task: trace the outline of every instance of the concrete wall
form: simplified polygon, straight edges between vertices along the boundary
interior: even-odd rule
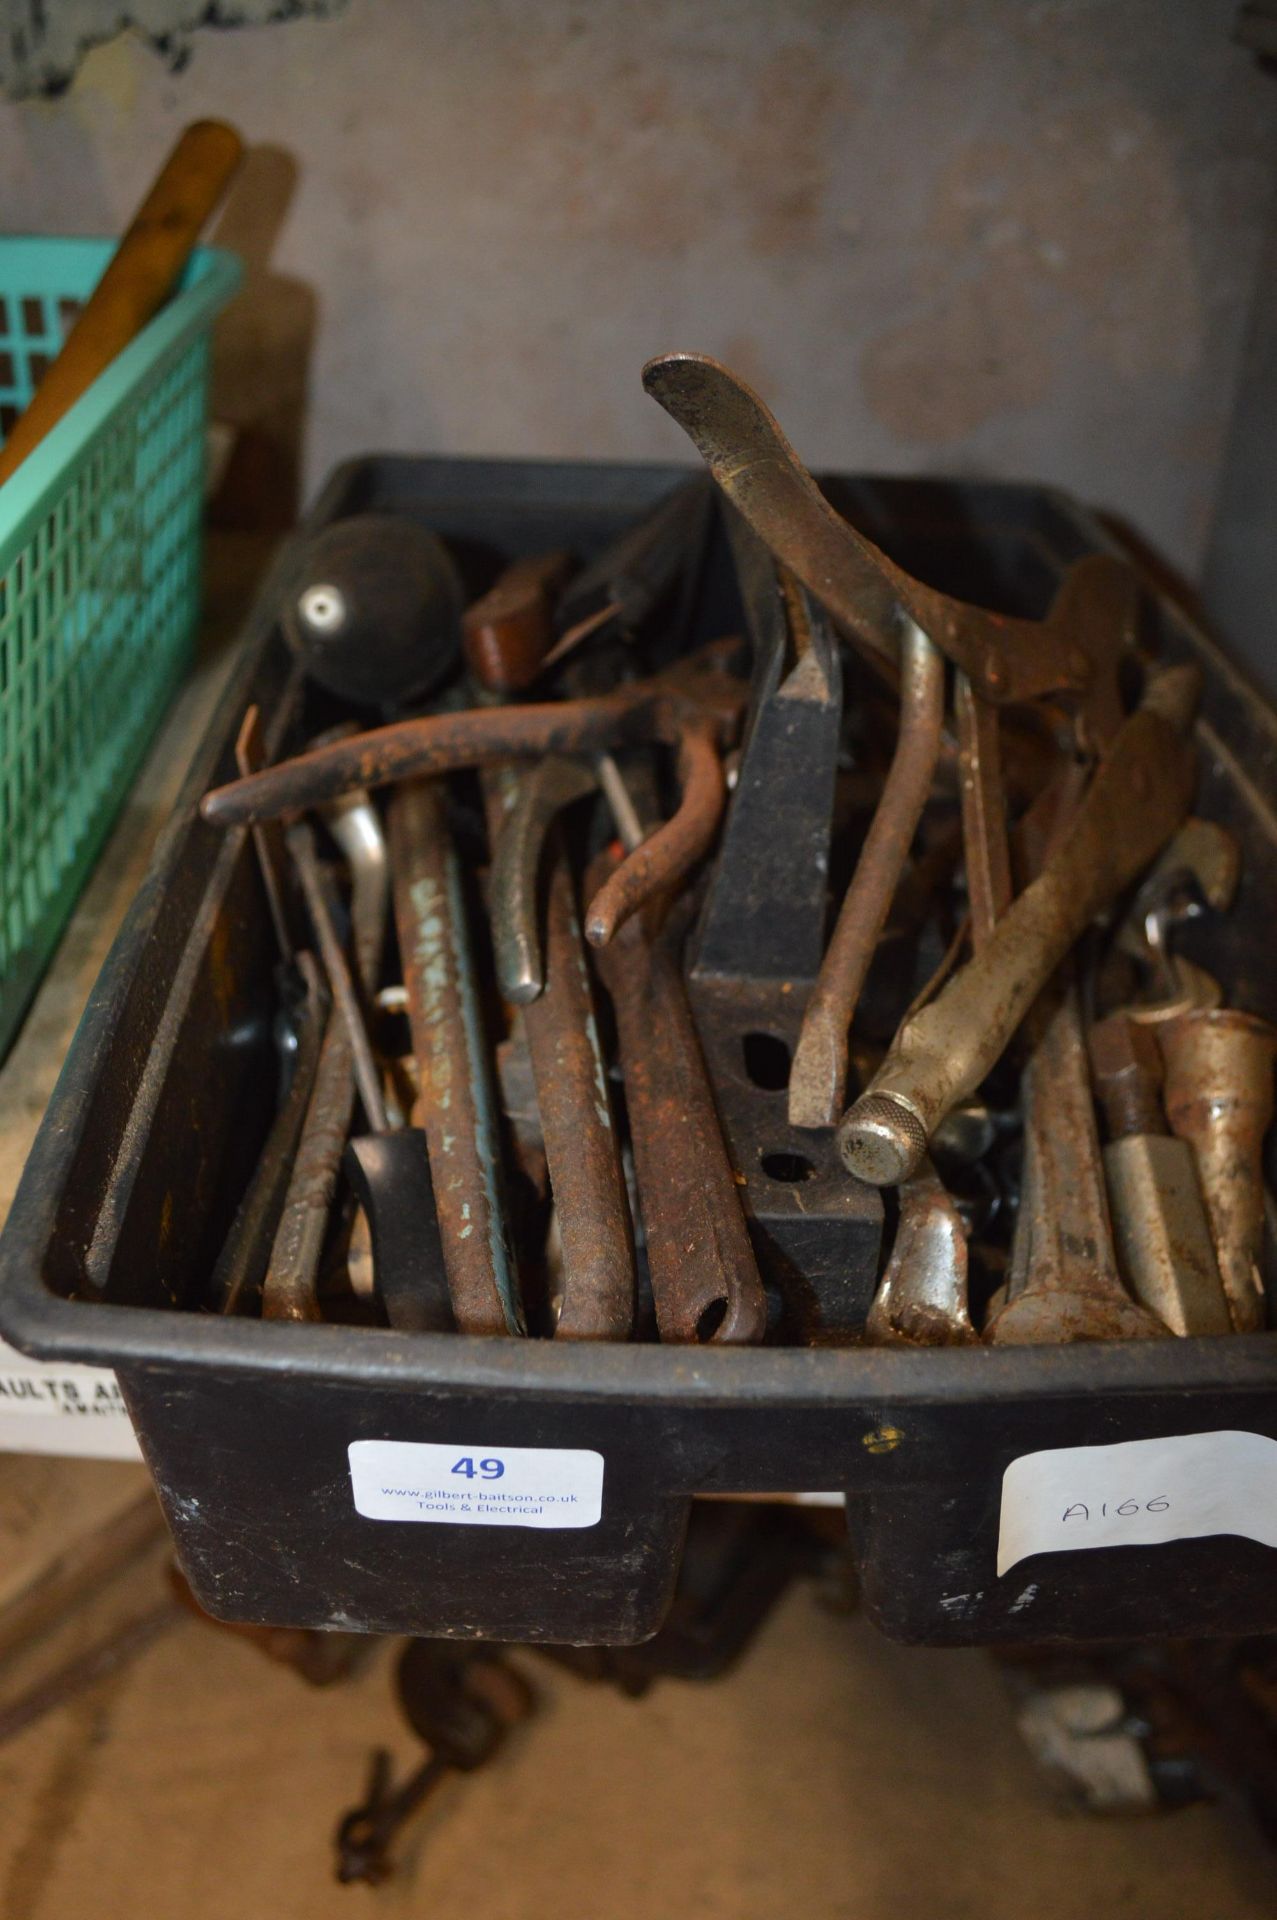
[[[1234,0],[651,0],[352,0],[340,19],[199,35],[180,74],[126,37],[93,54],[60,101],[0,105],[0,217],[7,228],[77,231],[117,228],[176,128],[199,113],[231,116],[259,150],[222,227],[252,258],[251,295],[224,331],[219,384],[222,409],[287,438],[305,415],[305,491],[341,456],[369,448],[645,456],[680,455],[683,441],[639,389],[639,366],[658,349],[695,346],[721,354],[757,383],[810,461],[886,470],[922,469],[1049,479],[1124,513],[1188,572],[1203,552],[1272,173],[1277,84],[1229,40]]]

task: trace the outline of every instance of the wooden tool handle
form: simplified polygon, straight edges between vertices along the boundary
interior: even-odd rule
[[[7,479],[99,375],[149,321],[171,293],[203,228],[239,163],[243,150],[239,135],[224,123],[205,119],[184,130],[59,352],[0,452],[0,483]]]

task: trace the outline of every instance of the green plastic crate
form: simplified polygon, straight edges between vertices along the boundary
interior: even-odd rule
[[[0,1053],[3,1057],[162,713],[185,669],[199,613],[203,490],[211,324],[239,283],[241,268],[232,255],[203,249],[194,255],[179,291],[0,488]],[[7,430],[111,257],[111,241],[0,237],[0,429]]]

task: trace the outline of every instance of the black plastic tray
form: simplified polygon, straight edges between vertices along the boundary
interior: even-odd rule
[[[294,562],[286,551],[249,624],[239,665],[77,1033],[0,1245],[0,1329],[25,1352],[116,1368],[186,1571],[202,1604],[222,1618],[309,1626],[584,1643],[634,1641],[656,1630],[668,1603],[691,1497],[705,1492],[844,1489],[869,1612],[889,1635],[938,1645],[1277,1630],[1277,1565],[1270,1550],[1236,1537],[1035,1557],[999,1581],[995,1561],[1002,1473],[1013,1458],[1036,1449],[1233,1428],[1277,1436],[1277,1342],[1273,1336],[1024,1350],[713,1350],[489,1340],[216,1318],[177,1309],[203,1283],[270,1116],[271,949],[265,905],[246,836],[213,832],[195,813],[201,792],[232,773],[232,744],[246,703],[277,707],[289,662],[269,611]],[[680,476],[663,468],[368,458],[338,471],[311,523],[369,507],[415,513],[476,559],[566,544],[588,552]],[[1057,495],[1022,487],[841,479],[826,483],[841,507],[924,577],[1011,611],[1040,614],[1065,563],[1107,542],[1094,523]],[[590,1529],[555,1531],[367,1521],[353,1507],[346,1446],[358,1438],[594,1449],[605,1458],[602,1520]],[[1242,1006],[1273,1014],[1270,907],[1277,894],[1277,726],[1203,636],[1163,600],[1154,612],[1165,654],[1199,657],[1207,670],[1201,807],[1243,836],[1242,894],[1209,955]]]

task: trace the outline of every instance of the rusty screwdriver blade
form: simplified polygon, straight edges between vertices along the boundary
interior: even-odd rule
[[[393,898],[420,1087],[414,1115],[427,1137],[443,1257],[457,1325],[461,1332],[484,1334],[521,1333],[524,1327],[507,1236],[490,1062],[476,989],[459,862],[447,822],[444,793],[437,781],[401,785],[391,801],[389,820]]]
[[[584,945],[567,858],[557,838],[550,848],[546,916],[546,976],[543,994],[522,1009],[561,1249],[561,1303],[555,1331],[560,1339],[628,1339],[633,1325],[636,1285],[634,1253],[620,1144],[594,1008]]]
[[[660,1337],[667,1342],[739,1343],[762,1340],[766,1331],[767,1305],[678,963],[668,935],[656,932],[651,909],[629,922],[599,956],[598,965],[613,1004],[652,1291]]]

